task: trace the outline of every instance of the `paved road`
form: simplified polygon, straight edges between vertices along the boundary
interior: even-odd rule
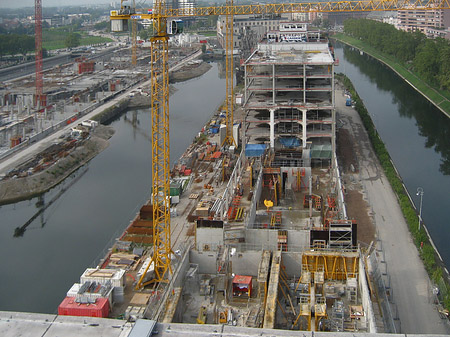
[[[401,333],[427,334],[450,334],[449,322],[440,318],[436,308],[430,301],[430,281],[408,229],[395,195],[377,159],[374,154],[366,132],[358,115],[354,109],[345,106],[344,97],[342,91],[338,89],[336,96],[339,118],[357,141],[355,148],[359,162],[360,172],[354,175],[355,180],[361,183],[365,191],[366,197],[374,214],[376,227],[385,255],[388,273],[391,278],[391,287],[395,302],[398,308],[401,327]]]

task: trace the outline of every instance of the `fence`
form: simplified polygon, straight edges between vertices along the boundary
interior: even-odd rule
[[[368,257],[371,267],[372,282],[376,290],[378,298],[378,303],[382,312],[383,323],[385,328],[385,332],[390,333],[399,333],[401,330],[401,323],[399,319],[397,306],[394,302],[394,295],[391,287],[390,286],[390,277],[388,274],[384,251],[380,240],[377,245],[377,249]]]

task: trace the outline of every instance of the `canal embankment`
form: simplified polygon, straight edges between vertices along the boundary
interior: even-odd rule
[[[397,61],[392,57],[375,49],[362,41],[346,35],[339,33],[332,36],[331,38],[341,42],[359,50],[367,54],[381,62],[387,66],[431,103],[445,115],[450,118],[450,99],[436,89],[432,87]]]
[[[56,144],[45,150],[27,167],[21,173],[27,174],[21,177],[15,176],[8,179],[4,179],[0,181],[0,205],[11,203],[32,198],[46,192],[60,183],[80,167],[84,165],[102,151],[107,148],[109,144],[108,140],[114,133],[113,128],[106,126],[100,125],[93,130],[87,139],[79,141],[73,148],[68,151],[67,146],[72,141]],[[61,156],[54,163],[54,164],[43,170],[33,174],[33,170],[44,164],[46,159],[53,161],[52,153],[57,152]],[[58,145],[58,149],[54,148]]]
[[[443,333],[448,333],[448,324],[442,324],[436,310],[445,318],[444,303],[438,303],[435,309],[433,302],[438,299],[429,293],[431,286],[430,277],[436,283],[435,276],[441,271],[446,271],[444,264],[427,230],[417,226],[419,220],[413,203],[404,183],[374,125],[370,115],[349,79],[341,74],[337,74],[337,78],[352,98],[357,116],[351,116],[351,107],[339,108],[338,112],[346,128],[353,134],[356,153],[359,158],[361,170],[357,175],[352,175],[350,186],[358,182],[362,184],[366,199],[370,205],[370,210],[376,225],[377,236],[383,251],[380,255],[389,269],[389,280],[400,318],[401,326],[397,327],[397,332],[401,331],[430,333],[431,331]],[[405,279],[402,266],[408,265],[408,280]],[[362,130],[358,130],[358,123],[363,128],[367,139],[361,138]],[[427,317],[419,323],[416,321],[418,317]],[[409,308],[414,308],[414,312],[408,313]],[[343,99],[337,94],[338,99]]]

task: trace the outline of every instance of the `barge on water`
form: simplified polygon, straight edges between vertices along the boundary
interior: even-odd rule
[[[151,200],[143,207],[95,270],[88,269],[80,279],[80,284],[70,290],[61,307],[61,315],[67,303],[79,302],[75,315],[101,315],[133,321],[144,318],[168,323],[225,324],[244,327],[321,331],[377,332],[365,266],[366,260],[357,243],[357,224],[347,216],[343,188],[335,154],[336,122],[334,91],[334,59],[327,42],[319,32],[307,31],[305,25],[293,25],[292,32],[285,24],[281,31],[272,31],[244,63],[245,75],[243,105],[236,110],[234,136],[237,147],[221,148],[226,129],[217,126],[225,121],[219,110],[186,151],[172,170],[171,195],[171,272],[166,282],[135,290],[139,278],[151,277],[151,267],[153,225]],[[104,309],[102,298],[107,298],[111,311]],[[99,306],[98,310],[91,311],[90,306]]]

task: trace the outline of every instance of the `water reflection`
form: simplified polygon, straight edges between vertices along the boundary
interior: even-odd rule
[[[445,115],[410,86],[405,83],[398,75],[388,69],[388,67],[367,55],[361,56],[359,50],[344,45],[344,55],[346,60],[350,63],[358,67],[359,71],[368,77],[371,83],[375,84],[379,90],[392,93],[393,98],[391,102],[397,106],[400,117],[415,118],[420,135],[426,138],[425,147],[434,149],[441,157],[440,172],[445,175],[450,175],[450,119]]]

